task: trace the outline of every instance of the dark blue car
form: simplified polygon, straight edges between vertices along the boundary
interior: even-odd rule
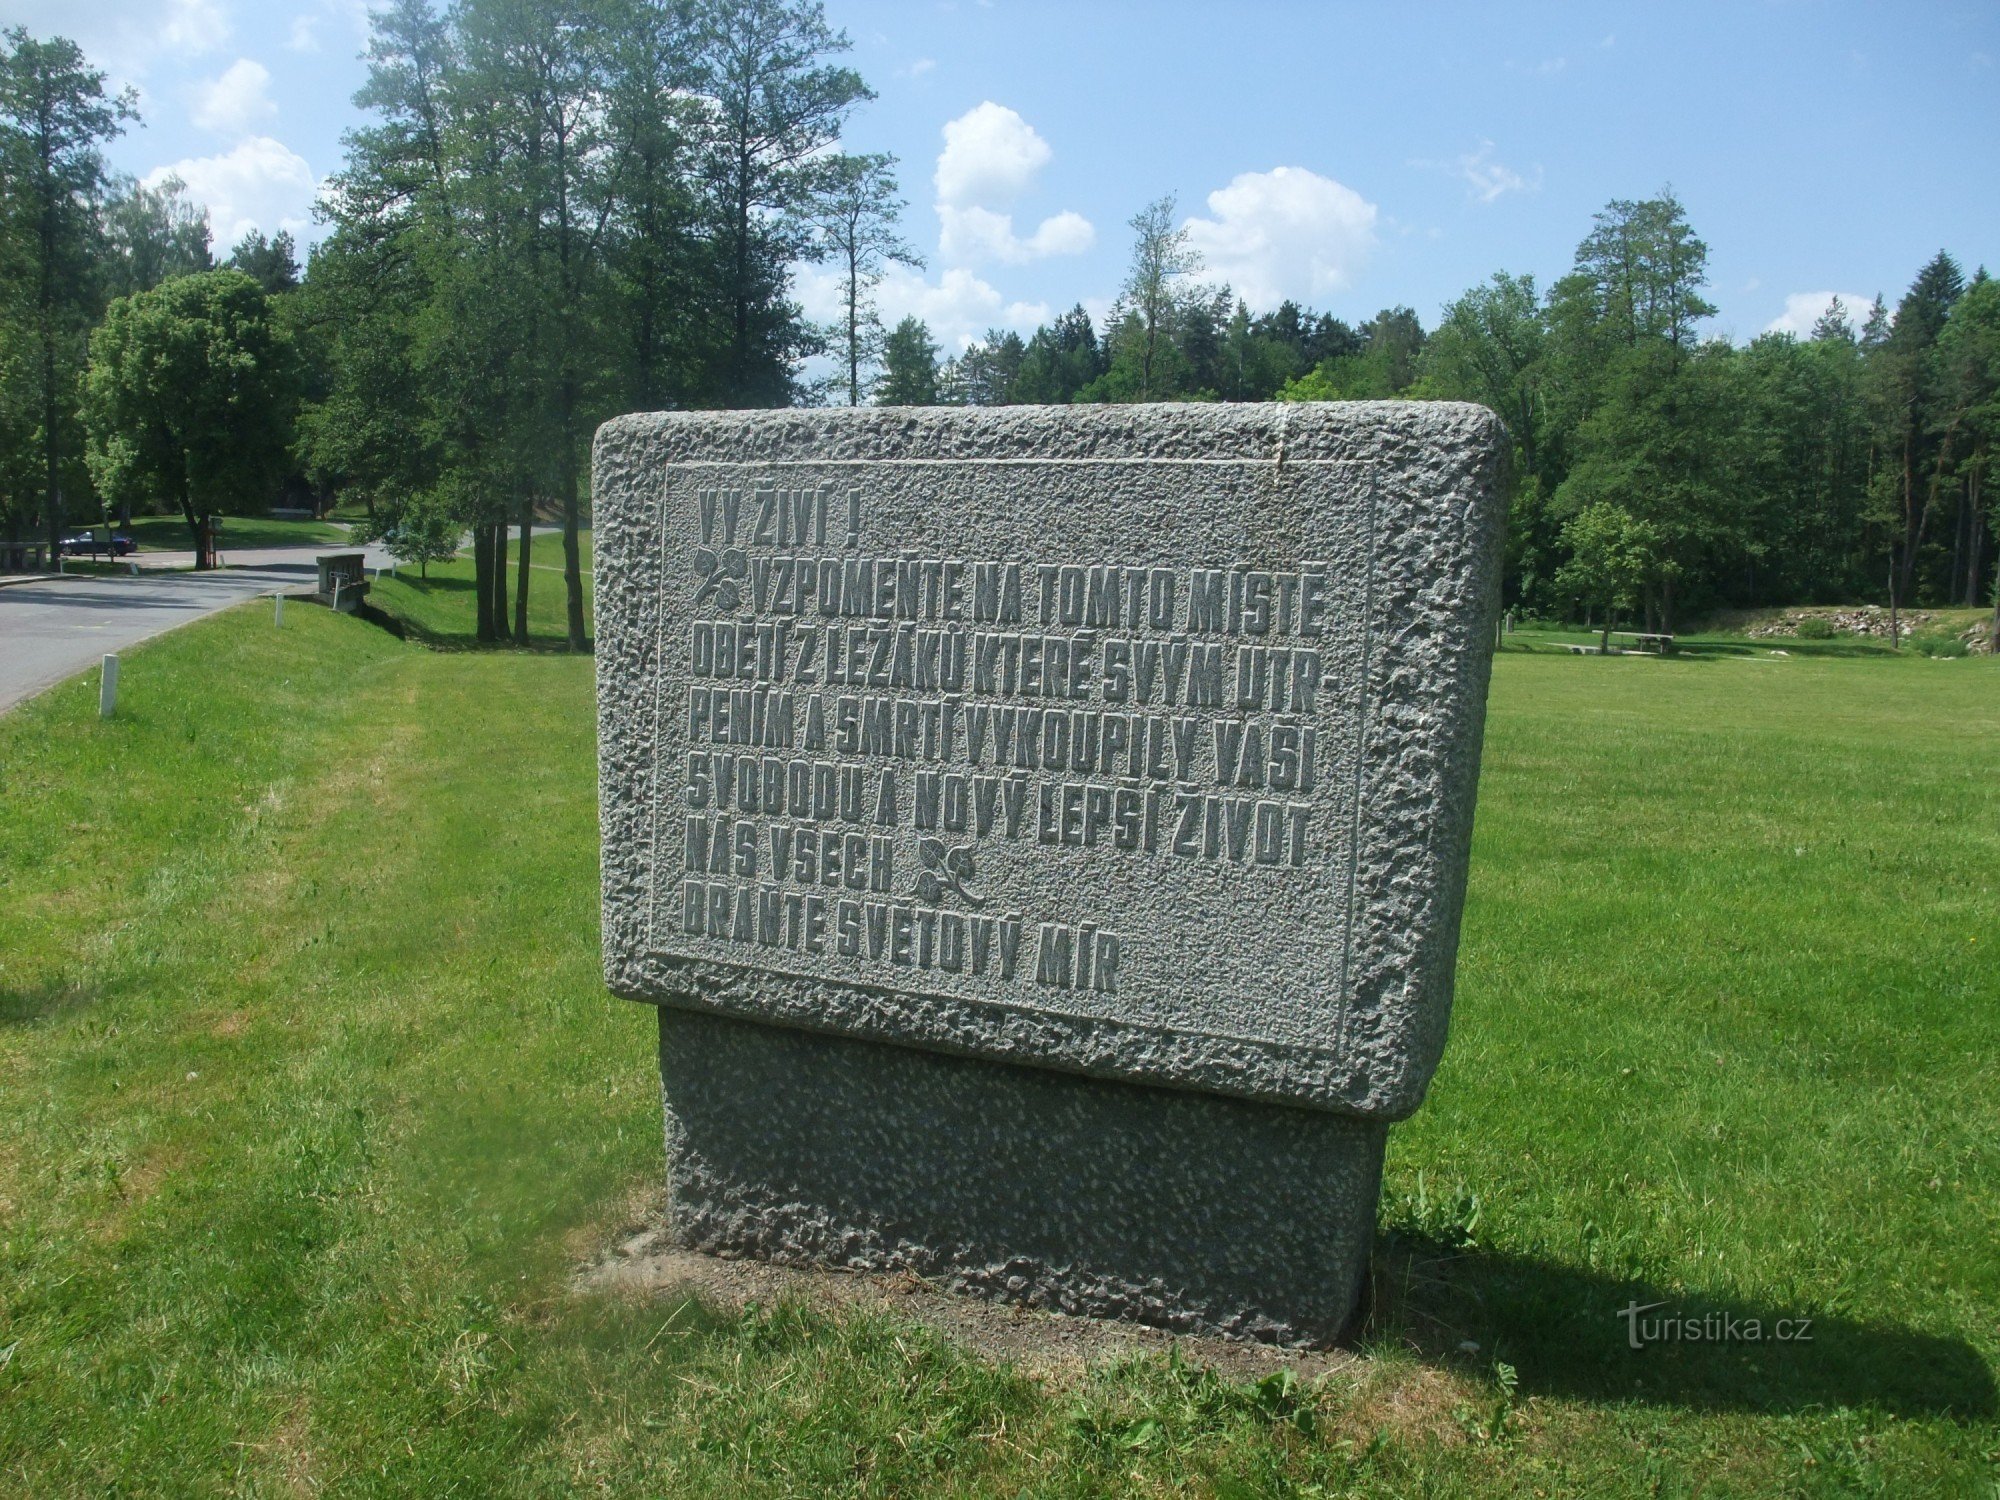
[[[81,532],[61,539],[60,550],[66,556],[105,556],[122,557],[136,551],[136,542],[127,534],[114,532],[103,538],[94,532]]]

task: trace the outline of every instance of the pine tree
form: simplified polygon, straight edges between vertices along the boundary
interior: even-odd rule
[[[889,333],[883,344],[883,373],[877,385],[874,400],[878,406],[931,406],[939,403],[938,350],[925,323],[913,316],[907,316]]]
[[[106,98],[104,73],[90,67],[76,43],[60,37],[40,42],[18,26],[0,33],[0,178],[6,181],[4,236],[10,256],[24,270],[35,355],[33,362],[34,406],[40,426],[42,511],[50,551],[58,552],[64,527],[63,482],[66,461],[73,463],[79,447],[73,443],[75,391],[83,363],[86,332],[99,307],[92,268],[99,228],[93,210],[105,194],[107,174],[100,147],[138,117],[132,91]]]

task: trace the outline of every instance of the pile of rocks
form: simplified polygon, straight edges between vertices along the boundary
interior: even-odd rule
[[[1800,623],[1809,620],[1824,620],[1837,634],[1888,640],[1891,634],[1889,610],[1880,606],[1789,609],[1780,615],[1743,626],[1743,634],[1756,639],[1798,638]],[[1899,612],[1897,633],[1906,642],[1911,635],[1938,627],[1943,617],[1933,611],[1913,610]],[[1984,654],[1992,650],[1991,623],[1980,619],[1958,633],[1971,654]]]
[[[1889,610],[1879,606],[1794,609],[1784,612],[1780,617],[1748,626],[1745,633],[1753,638],[1797,637],[1799,623],[1809,619],[1825,620],[1838,634],[1888,639],[1891,633]],[[1902,636],[1931,627],[1937,616],[1927,611],[1902,611],[1897,619]]]

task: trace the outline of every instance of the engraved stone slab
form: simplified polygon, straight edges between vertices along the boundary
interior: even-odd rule
[[[1503,523],[1498,420],[1472,405],[1382,404],[654,414],[608,422],[596,440],[595,495],[605,965],[613,991],[636,999],[864,1039],[1394,1120],[1419,1104],[1445,1036],[1471,826]]]

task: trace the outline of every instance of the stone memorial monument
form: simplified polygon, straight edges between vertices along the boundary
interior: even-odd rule
[[[1473,405],[1390,404],[829,410],[627,416],[599,430],[594,478],[604,960],[611,990],[659,1007],[671,1232],[679,1244],[724,1254],[912,1272],[1027,1305],[1298,1344],[1334,1338],[1353,1312],[1369,1254],[1387,1126],[1419,1106],[1445,1039],[1472,821],[1503,529],[1501,425]]]

